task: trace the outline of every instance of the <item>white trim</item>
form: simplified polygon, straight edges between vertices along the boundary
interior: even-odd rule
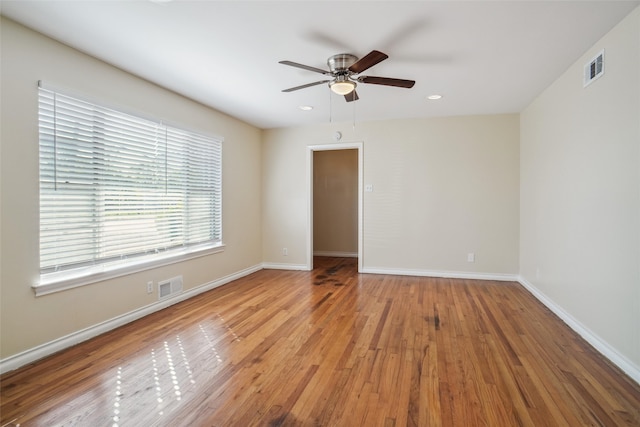
[[[336,257],[357,258],[359,253],[355,252],[349,252],[329,251],[314,251],[313,254],[314,256],[329,257]]]
[[[484,280],[501,281],[509,281],[518,282],[519,275],[513,274],[489,273],[471,272],[447,271],[420,270],[410,269],[379,268],[378,267],[367,267],[363,269],[362,273],[376,274],[397,275],[432,277],[462,279]]]
[[[263,263],[262,267],[265,269],[287,270],[302,271],[311,271],[308,265],[302,264],[296,264],[274,263]]]
[[[221,252],[224,252],[225,244],[216,244],[212,246],[190,248],[180,251],[169,251],[164,254],[157,254],[151,257],[143,257],[139,260],[135,258],[128,263],[117,263],[112,266],[102,264],[98,266],[55,273],[41,276],[41,283],[31,286],[37,297],[96,283],[102,281],[136,273]],[[46,277],[49,281],[43,281]]]
[[[0,374],[11,371],[82,342],[90,339],[148,315],[195,296],[261,270],[263,266],[259,264],[213,281],[177,294],[173,297],[164,299],[124,314],[73,333],[0,360]]]
[[[349,143],[339,143],[319,145],[312,145],[307,147],[307,227],[306,231],[307,247],[307,270],[313,270],[313,170],[313,151],[326,151],[352,149],[356,149],[358,153],[358,252],[357,256],[358,260],[358,272],[363,272],[363,249],[364,245],[363,236],[364,236],[363,229],[363,162],[363,142],[353,142]]]
[[[613,347],[563,309],[523,277],[519,275],[518,282],[525,288],[536,298],[569,326],[573,330],[605,357],[619,368],[636,382],[640,385],[640,368],[620,353]]]
[[[290,264],[262,263],[248,268],[189,290],[122,315],[35,347],[4,359],[0,360],[0,374],[3,374],[109,331],[207,291],[254,273],[262,269],[273,269],[307,271],[307,265]],[[365,268],[361,273],[420,276],[450,278],[507,281],[517,281],[542,303],[559,317],[572,329],[603,355],[635,381],[640,384],[640,369],[624,356],[556,304],[523,277],[518,275],[414,270],[379,268]]]

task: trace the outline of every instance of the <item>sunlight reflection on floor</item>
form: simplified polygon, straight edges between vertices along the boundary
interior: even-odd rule
[[[126,364],[117,366],[115,376],[115,394],[112,407],[112,427],[119,427],[127,424],[127,412],[139,419],[141,411],[148,411],[146,418],[151,423],[156,422],[158,417],[165,416],[182,404],[184,392],[196,388],[196,377],[205,378],[198,370],[209,370],[212,360],[217,365],[223,364],[224,360],[219,348],[242,340],[217,312],[213,322],[202,322],[192,329],[176,335],[149,349],[146,357],[137,357]],[[149,396],[152,391],[153,397]]]

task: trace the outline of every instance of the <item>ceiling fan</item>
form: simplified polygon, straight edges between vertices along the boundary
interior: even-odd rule
[[[406,88],[412,88],[416,82],[412,80],[408,80],[392,78],[369,76],[355,76],[388,58],[388,55],[376,50],[374,50],[362,58],[358,59],[355,55],[345,53],[334,55],[328,58],[327,63],[329,70],[325,70],[290,61],[279,61],[280,64],[291,66],[333,77],[332,78],[286,89],[282,92],[290,92],[325,83],[328,83],[332,91],[339,95],[343,95],[348,103],[359,99],[356,90],[357,83],[361,83],[382,85]]]

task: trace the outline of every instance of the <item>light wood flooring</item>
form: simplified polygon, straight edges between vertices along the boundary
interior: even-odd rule
[[[316,258],[314,272],[264,270],[161,311],[0,378],[0,426],[472,426],[640,426],[640,387],[610,364],[517,283],[357,274],[356,259]]]

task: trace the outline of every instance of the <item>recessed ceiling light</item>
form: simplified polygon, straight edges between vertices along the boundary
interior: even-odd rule
[[[313,108],[313,106],[305,105],[301,105],[298,107],[300,110],[307,111],[311,111]]]
[[[438,100],[442,98],[442,95],[436,94],[431,95],[427,96],[427,99],[432,100]]]

